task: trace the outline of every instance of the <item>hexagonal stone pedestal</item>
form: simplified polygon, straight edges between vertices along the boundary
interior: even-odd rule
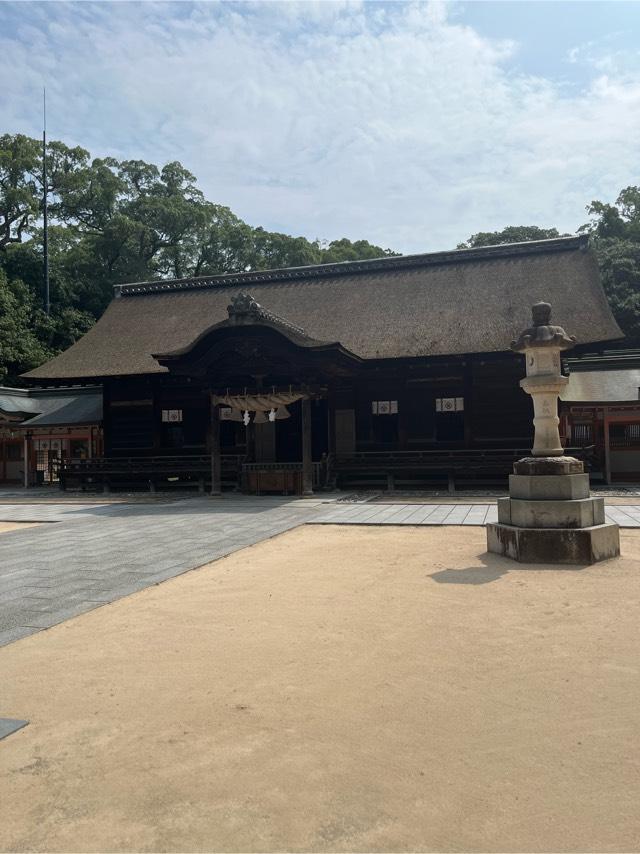
[[[525,499],[503,498],[498,499],[498,522],[528,528],[584,528],[590,526],[604,524],[605,520],[603,498],[588,498],[580,499]]]
[[[510,476],[510,497],[498,499],[498,523],[487,525],[487,538],[488,550],[521,562],[533,563],[590,564],[617,556],[620,552],[618,525],[605,523],[603,499],[590,497],[588,475],[584,473],[582,462],[570,457],[531,458],[518,461],[514,466],[515,474]]]
[[[487,525],[488,551],[525,563],[568,564],[591,564],[620,555],[619,534],[618,526],[610,523],[582,528],[526,528],[497,523]]]

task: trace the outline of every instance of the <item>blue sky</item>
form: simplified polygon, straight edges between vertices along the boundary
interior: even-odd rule
[[[41,134],[41,86],[47,85],[49,136],[88,148],[96,156],[140,158],[159,164],[176,158],[193,171],[209,199],[227,205],[251,224],[314,238],[364,238],[406,253],[450,248],[477,231],[532,223],[572,231],[586,220],[585,206],[593,197],[611,201],[623,187],[640,182],[640,2],[554,2],[351,3],[326,1],[295,3],[0,3],[0,53],[11,80],[0,92],[0,132]]]

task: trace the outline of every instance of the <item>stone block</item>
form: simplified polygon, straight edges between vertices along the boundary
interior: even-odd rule
[[[498,502],[498,522],[526,528],[582,528],[604,524],[604,498],[595,498],[560,500],[531,500],[507,498],[500,498]]]
[[[511,498],[530,500],[552,500],[585,499],[589,498],[590,493],[589,474],[581,474],[541,475],[530,475],[514,474],[509,476],[509,494]]]
[[[581,474],[585,471],[583,462],[575,458],[566,456],[550,457],[536,457],[532,456],[523,458],[514,463],[514,473],[521,475],[558,475]]]
[[[583,528],[523,528],[499,523],[487,525],[487,541],[488,551],[524,563],[562,564],[587,565],[615,557],[620,554],[619,530],[617,525],[610,523]]]
[[[498,522],[504,524],[511,524],[511,498],[507,497],[497,498]]]

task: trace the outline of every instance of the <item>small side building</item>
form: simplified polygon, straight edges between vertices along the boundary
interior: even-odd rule
[[[64,387],[57,388],[25,389],[0,387],[0,484],[34,486],[57,481],[59,465],[64,461],[76,459],[89,459],[100,456],[103,448],[102,435],[102,390],[100,386],[84,387]]]
[[[565,364],[569,377],[569,382],[561,397],[562,429],[567,446],[595,448],[592,459],[592,479],[600,479],[609,484],[616,482],[640,482],[640,350],[612,350],[597,354],[589,353],[567,359]]]

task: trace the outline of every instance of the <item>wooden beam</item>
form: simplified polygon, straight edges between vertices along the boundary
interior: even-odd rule
[[[609,486],[611,483],[611,470],[610,447],[609,417],[607,408],[605,406],[604,413],[604,442],[605,464],[605,481]]]
[[[303,496],[308,496],[313,495],[313,474],[312,451],[312,437],[311,406],[309,398],[305,398],[301,400],[302,442],[302,492]]]
[[[221,496],[221,458],[220,435],[220,421],[219,406],[213,403],[212,395],[210,395],[210,447],[211,469],[211,487],[210,494],[213,496]]]
[[[464,413],[463,417],[464,421],[464,443],[466,448],[472,448],[474,438],[473,423],[473,386],[472,365],[471,360],[467,360],[464,370],[463,389]]]
[[[29,487],[29,456],[30,444],[28,434],[29,433],[25,433],[24,438],[24,486],[25,488]]]

